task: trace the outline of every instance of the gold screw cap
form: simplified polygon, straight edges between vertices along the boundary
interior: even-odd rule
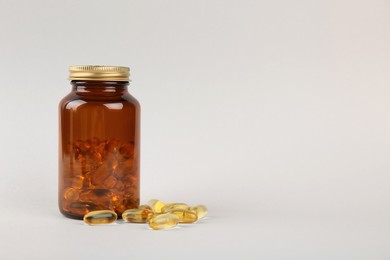
[[[130,71],[129,67],[113,66],[104,66],[86,65],[84,66],[73,66],[69,67],[70,76],[69,74],[69,80],[82,80],[103,81],[129,81]]]

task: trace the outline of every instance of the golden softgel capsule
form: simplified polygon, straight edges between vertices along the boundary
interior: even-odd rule
[[[140,209],[147,209],[152,210],[150,206],[146,205],[141,205],[137,208]]]
[[[153,214],[152,210],[148,209],[141,209],[137,208],[139,209],[129,209],[123,212],[122,217],[123,220],[127,222],[138,223],[144,223],[148,222],[150,218],[152,218],[154,214]]]
[[[193,206],[188,209],[195,211],[197,214],[198,219],[200,219],[207,215],[208,211],[207,207],[203,205],[195,205],[197,206]]]
[[[112,223],[117,220],[117,215],[114,211],[108,210],[100,210],[96,211],[92,211],[85,215],[83,219],[86,224],[92,225],[107,224]]]
[[[152,229],[157,230],[167,229],[175,227],[179,222],[179,218],[177,215],[169,213],[165,213],[167,214],[156,215],[149,220],[149,225]]]
[[[192,223],[197,221],[198,219],[197,213],[196,212],[192,210],[174,209],[169,212],[170,214],[174,214],[179,217],[179,222],[182,223]]]
[[[183,203],[166,203],[168,204],[164,204],[166,205],[161,208],[162,213],[167,213],[173,210],[180,209],[181,209],[185,210],[189,208],[189,206],[187,204]]]
[[[165,205],[165,203],[159,200],[155,199],[152,199],[148,201],[147,205],[151,208],[153,212],[158,214],[161,213],[162,213],[162,209]]]

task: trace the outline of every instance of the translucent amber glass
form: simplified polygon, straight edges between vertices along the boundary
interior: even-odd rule
[[[72,218],[81,219],[90,211],[106,209],[113,210],[120,216],[125,209],[135,208],[139,206],[140,183],[139,168],[140,156],[140,107],[138,101],[127,92],[128,82],[78,81],[72,81],[73,88],[71,93],[60,102],[59,109],[59,208],[64,215]]]

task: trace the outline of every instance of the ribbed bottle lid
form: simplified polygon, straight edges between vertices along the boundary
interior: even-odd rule
[[[108,81],[129,81],[130,71],[129,67],[113,66],[104,66],[86,65],[84,66],[73,66],[69,67],[70,76],[69,74],[69,80],[87,80]]]

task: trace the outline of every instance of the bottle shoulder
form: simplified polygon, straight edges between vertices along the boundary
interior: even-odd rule
[[[59,106],[59,110],[78,110],[84,108],[88,109],[93,107],[94,108],[102,107],[107,109],[124,110],[128,108],[132,108],[138,110],[140,109],[140,104],[137,99],[130,94],[126,93],[120,96],[114,97],[87,97],[79,95],[73,92],[71,92],[60,101]]]
[[[59,108],[60,110],[65,108],[67,105],[68,104],[73,101],[78,99],[77,96],[74,92],[70,92],[70,93],[61,99],[59,103]]]
[[[122,96],[123,99],[132,104],[136,107],[140,108],[140,104],[138,100],[133,96],[129,93],[128,92]]]

